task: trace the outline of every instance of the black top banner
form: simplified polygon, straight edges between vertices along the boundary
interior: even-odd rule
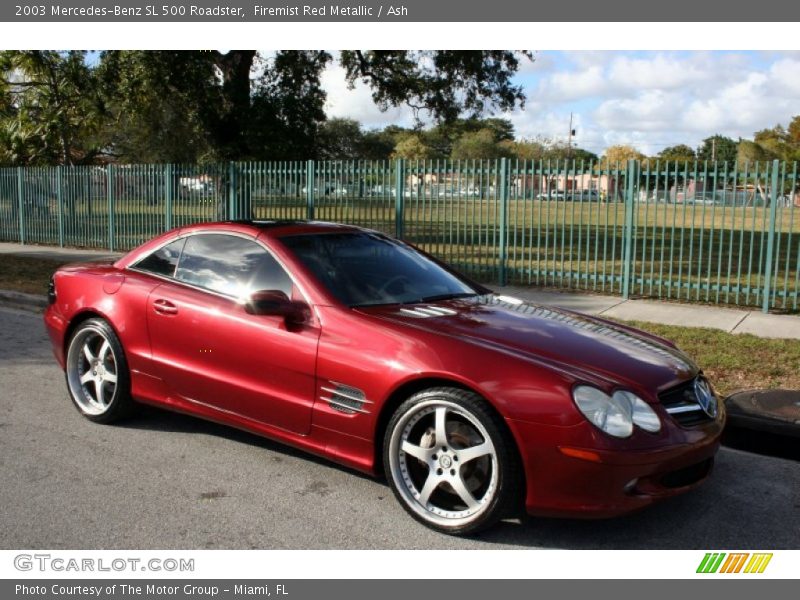
[[[725,3],[714,0],[673,0],[669,2],[649,3],[638,0],[611,0],[604,2],[593,0],[573,0],[569,2],[556,2],[508,0],[432,0],[406,0],[395,2],[364,0],[352,3],[309,0],[303,2],[258,0],[195,0],[188,2],[169,0],[65,0],[43,1],[13,0],[0,6],[0,22],[211,22],[216,21],[243,22],[521,22],[745,22],[800,21],[800,3],[783,0],[761,0],[757,3],[734,0]],[[753,35],[759,35],[757,27]]]

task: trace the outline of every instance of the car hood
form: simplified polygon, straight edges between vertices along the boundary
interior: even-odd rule
[[[545,363],[578,378],[583,374],[595,377],[610,385],[624,385],[655,392],[695,376],[698,370],[692,360],[669,342],[641,331],[567,310],[525,302],[499,295],[485,295],[477,297],[427,304],[363,307],[361,312],[411,327],[454,337]]]

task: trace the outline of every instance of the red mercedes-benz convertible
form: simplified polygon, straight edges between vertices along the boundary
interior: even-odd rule
[[[163,234],[113,263],[90,263],[61,267],[52,278],[45,321],[73,403],[85,417],[104,424],[128,415],[141,401],[259,433],[370,474],[384,473],[401,505],[416,519],[437,530],[460,535],[476,531],[522,509],[536,515],[609,516],[623,514],[693,487],[709,475],[724,424],[723,408],[699,368],[670,342],[619,324],[492,293],[411,246],[367,229],[321,222],[251,221],[192,225]]]

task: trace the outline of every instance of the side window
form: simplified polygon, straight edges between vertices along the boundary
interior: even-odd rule
[[[290,298],[292,298],[293,284],[290,278],[278,262],[269,254],[265,252],[263,258],[254,272],[250,282],[250,291],[269,290],[277,290],[282,291]]]
[[[155,274],[169,277],[173,276],[186,239],[179,239],[162,247],[158,250],[152,253],[134,265],[135,268]]]
[[[292,292],[292,283],[287,274],[271,255],[256,243],[239,237],[221,234],[199,234],[188,237],[175,276],[179,280],[214,291],[239,298],[244,298],[254,291],[269,289],[282,290],[291,298]]]

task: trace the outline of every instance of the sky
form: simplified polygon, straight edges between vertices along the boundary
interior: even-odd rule
[[[697,148],[706,137],[719,133],[733,138],[752,138],[754,132],[780,123],[786,126],[794,115],[800,115],[800,52],[696,51],[538,51],[532,63],[524,62],[515,80],[524,87],[527,99],[524,109],[493,115],[510,119],[519,137],[530,138],[541,136],[566,142],[572,112],[576,134],[573,144],[599,154],[611,144],[630,144],[646,154],[653,155],[665,147],[682,143]],[[394,124],[411,126],[414,118],[410,109],[400,108],[382,112],[373,104],[367,87],[361,83],[353,90],[348,90],[341,67],[333,63],[326,71],[322,80],[328,95],[326,110],[329,117],[355,118],[369,129]]]

